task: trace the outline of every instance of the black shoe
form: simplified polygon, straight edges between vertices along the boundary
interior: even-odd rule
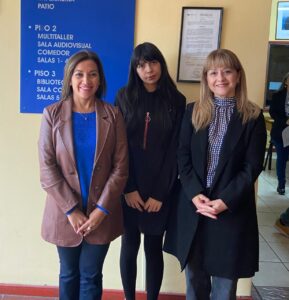
[[[285,188],[283,188],[277,187],[277,192],[281,195],[285,195]]]

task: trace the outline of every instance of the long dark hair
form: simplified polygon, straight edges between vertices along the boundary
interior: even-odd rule
[[[140,44],[134,49],[130,62],[128,81],[127,85],[123,90],[123,101],[121,108],[128,127],[134,126],[136,121],[135,119],[142,114],[142,99],[145,92],[145,88],[141,79],[137,73],[137,66],[143,61],[159,61],[161,68],[161,75],[157,85],[158,103],[158,112],[157,116],[160,126],[167,128],[172,126],[172,121],[170,116],[170,112],[175,110],[175,108],[178,104],[176,95],[177,91],[176,86],[169,74],[166,62],[161,52],[154,44],[147,42]]]

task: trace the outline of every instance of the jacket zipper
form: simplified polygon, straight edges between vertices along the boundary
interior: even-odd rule
[[[143,149],[146,150],[147,144],[147,137],[149,126],[149,122],[151,121],[150,112],[146,112],[145,121],[144,135],[143,140]]]

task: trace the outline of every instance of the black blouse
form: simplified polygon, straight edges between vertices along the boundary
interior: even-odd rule
[[[150,197],[163,202],[169,194],[176,178],[177,174],[177,168],[176,153],[178,141],[178,135],[182,117],[185,107],[185,99],[183,95],[177,92],[176,96],[179,104],[175,107],[167,107],[169,114],[169,119],[164,126],[164,121],[158,114],[160,105],[163,105],[158,91],[152,92],[145,91],[142,95],[141,106],[138,113],[134,113],[133,122],[127,125],[127,133],[128,135],[130,171],[125,193],[131,192],[137,190],[145,202]],[[123,100],[123,92],[119,91],[116,102],[122,112]]]

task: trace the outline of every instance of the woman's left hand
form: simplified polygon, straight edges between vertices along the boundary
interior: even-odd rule
[[[162,202],[159,201],[153,198],[149,197],[145,203],[144,208],[146,211],[150,213],[151,212],[157,212],[161,209],[162,205]]]
[[[217,200],[212,200],[208,202],[203,205],[203,208],[197,210],[196,212],[213,219],[217,219],[217,215],[224,211],[228,209],[227,205],[225,204],[223,200],[219,199],[215,199]]]
[[[101,210],[97,208],[91,212],[87,221],[79,228],[77,233],[79,233],[83,235],[83,236],[87,236],[87,235],[98,227],[106,216],[106,214]]]

